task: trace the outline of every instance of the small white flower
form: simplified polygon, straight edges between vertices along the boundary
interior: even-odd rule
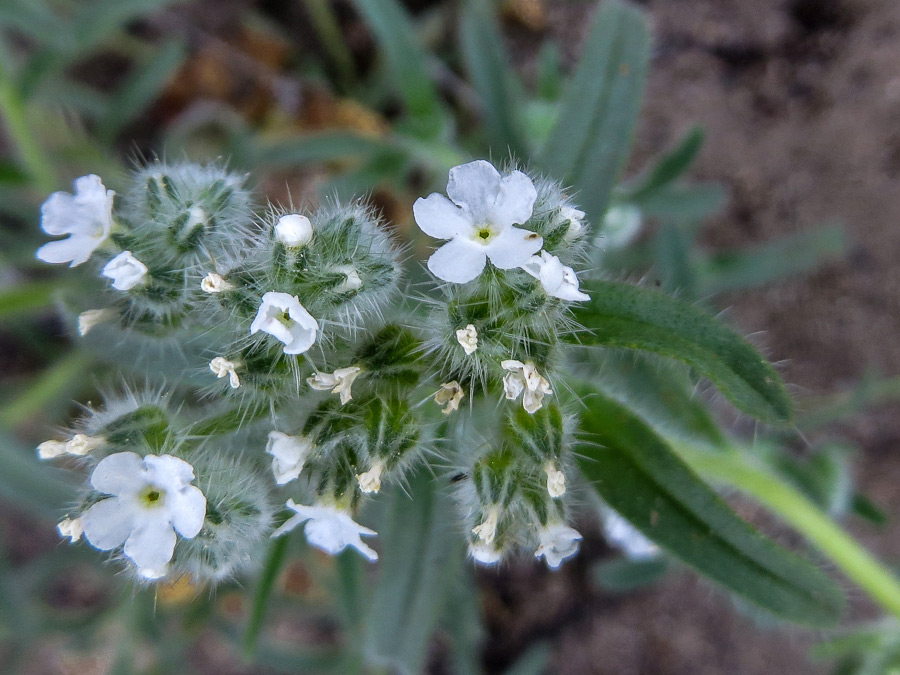
[[[438,405],[445,406],[442,410],[444,414],[448,415],[459,409],[460,402],[465,397],[465,392],[456,380],[450,382],[441,384],[440,388],[434,396],[434,400]]]
[[[299,248],[305,245],[311,240],[313,233],[312,223],[308,217],[298,214],[290,214],[280,217],[274,229],[275,238],[280,243],[289,248]]]
[[[216,273],[210,273],[201,280],[201,289],[208,294],[215,294],[234,289],[234,285],[229,282],[223,277]]]
[[[298,478],[308,458],[313,452],[314,448],[312,444],[307,438],[299,436],[291,436],[278,431],[270,431],[265,452],[273,457],[272,467],[277,485],[283,485]]]
[[[524,223],[531,217],[537,192],[530,178],[519,170],[503,176],[488,162],[479,160],[450,169],[447,191],[449,198],[437,193],[416,200],[413,209],[416,223],[429,236],[450,241],[439,248],[428,260],[428,267],[439,279],[455,283],[466,283],[480,275],[489,259],[493,265],[501,269],[514,269],[526,263],[529,257],[541,249],[543,241],[539,234],[513,227]]]
[[[629,558],[637,560],[652,558],[659,554],[659,548],[619,514],[611,509],[606,508],[603,514],[603,527],[606,538],[614,546],[622,551]]]
[[[479,539],[483,544],[492,544],[495,538],[500,515],[500,506],[494,505],[487,508],[481,524],[473,528],[472,531]]]
[[[456,330],[456,336],[457,340],[464,350],[466,355],[470,355],[477,350],[478,342],[478,336],[476,328],[473,324],[468,324],[465,328]]]
[[[585,212],[568,206],[565,206],[560,209],[558,216],[558,223],[568,223],[568,229],[564,237],[565,240],[571,240],[580,236],[584,228],[583,220],[585,216]]]
[[[283,349],[285,354],[300,354],[306,352],[315,342],[319,326],[317,322],[302,305],[297,297],[281,292],[268,292],[263,295],[257,315],[251,325],[251,335],[262,331],[275,337],[285,345]]]
[[[311,506],[298,505],[290,498],[285,505],[297,514],[289,519],[273,533],[272,537],[278,537],[292,530],[306,521],[304,532],[309,543],[331,555],[336,555],[349,546],[355,548],[365,557],[371,561],[378,560],[378,554],[361,540],[361,536],[376,536],[376,532],[355,522],[347,512],[334,506],[319,504]]]
[[[57,524],[57,530],[61,537],[70,539],[70,543],[74,543],[80,539],[84,531],[82,519],[78,518],[72,519],[67,518]]]
[[[102,276],[111,279],[113,288],[122,291],[130,290],[144,281],[149,269],[129,251],[123,251],[108,262],[101,272]]]
[[[470,554],[476,562],[485,565],[492,565],[498,563],[502,558],[503,552],[492,545],[480,543],[470,543],[468,549]]]
[[[112,208],[114,192],[105,188],[98,176],[89,175],[74,180],[75,193],[55,192],[45,201],[41,209],[41,228],[49,235],[70,235],[66,239],[49,242],[38,249],[35,256],[44,262],[53,263],[70,262],[70,268],[84,263],[96,248],[106,240],[112,226]]]
[[[96,491],[113,496],[93,504],[81,517],[85,537],[92,546],[101,550],[112,550],[124,544],[124,554],[133,561],[144,578],[153,579],[164,575],[176,543],[176,532],[186,539],[194,538],[203,527],[206,511],[206,499],[200,489],[190,484],[194,479],[193,467],[185,461],[170,455],[148,455],[142,458],[134,452],[111,454],[98,463],[91,476],[91,483]]]
[[[578,531],[561,523],[553,523],[539,531],[539,546],[535,553],[535,557],[543,556],[547,565],[552,569],[558,569],[563,561],[578,553],[579,543],[583,537]]]
[[[579,282],[575,273],[571,267],[563,265],[557,256],[552,255],[542,250],[539,256],[534,256],[521,268],[526,272],[540,281],[547,294],[568,301],[584,301],[590,299],[588,295],[579,291]]]
[[[384,462],[377,459],[369,470],[356,476],[361,492],[368,494],[379,492],[381,487],[381,477],[385,467]]]
[[[320,391],[329,391],[340,395],[341,405],[345,404],[352,399],[351,390],[352,384],[362,371],[359,367],[353,366],[339,369],[331,373],[318,372],[314,376],[307,378],[308,384],[314,389]]]
[[[81,433],[74,435],[72,439],[66,443],[66,453],[78,456],[83,456],[96,449],[102,447],[106,444],[106,440],[101,437],[96,437]]]
[[[67,443],[61,441],[49,440],[38,444],[37,449],[38,457],[43,460],[52,459],[67,454]]]
[[[97,325],[113,319],[116,315],[116,311],[108,309],[92,309],[81,313],[78,318],[78,331],[80,336],[84,336]]]
[[[532,414],[542,407],[542,401],[545,395],[549,395],[553,393],[549,383],[544,377],[539,374],[535,366],[531,363],[525,363],[515,360],[506,360],[501,363],[501,367],[509,372],[504,376],[503,381],[505,396],[507,400],[515,400],[524,390],[523,406],[526,411]]]
[[[641,229],[643,217],[640,208],[632,204],[624,204],[610,207],[604,216],[600,233],[603,238],[597,241],[602,244],[608,249],[614,249],[623,248],[633,241]]]
[[[558,469],[554,463],[548,462],[543,468],[547,476],[547,491],[552,498],[558,498],[565,494],[566,490],[566,482],[565,475],[562,471]]]
[[[213,358],[209,364],[209,369],[215,374],[218,380],[228,376],[231,388],[236,389],[241,386],[240,380],[236,370],[239,366],[239,364],[228,360],[220,356]]]
[[[345,276],[345,280],[335,287],[335,291],[340,292],[353,292],[358,290],[362,287],[363,283],[358,271],[355,267],[348,265],[336,267],[335,271]]]

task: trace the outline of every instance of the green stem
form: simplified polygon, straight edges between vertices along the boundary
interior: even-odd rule
[[[17,86],[6,70],[4,64],[0,61],[0,112],[5,121],[10,139],[18,146],[21,158],[39,190],[45,194],[54,190],[56,186],[56,176],[51,164],[29,128],[25,106]]]
[[[328,55],[337,72],[338,79],[344,91],[348,90],[355,78],[355,70],[352,56],[341,33],[339,25],[329,0],[304,0],[311,21],[322,47]]]
[[[804,496],[792,487],[767,471],[752,465],[737,453],[713,454],[679,444],[676,451],[698,473],[714,481],[728,484],[751,496],[801,533],[879,604],[895,616],[900,617],[900,582],[891,571],[877,561],[853,539]]]

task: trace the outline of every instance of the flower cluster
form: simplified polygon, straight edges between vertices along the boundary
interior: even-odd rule
[[[569,525],[572,424],[556,398],[566,363],[565,335],[576,330],[570,307],[589,300],[574,270],[587,259],[585,217],[556,183],[477,161],[451,169],[445,195],[434,193],[415,202],[412,215],[422,232],[444,242],[426,261],[435,281],[419,312],[410,309],[412,295],[401,293],[401,254],[381,220],[361,201],[299,210],[272,207],[257,215],[242,177],[218,166],[154,163],[136,172],[120,200],[94,175],[76,180],[74,194],[54,193],[42,208],[42,229],[68,238],[42,245],[36,255],[47,262],[90,263],[107,285],[96,306],[80,309],[77,333],[100,341],[111,334],[148,363],[170,346],[185,360],[188,377],[179,390],[191,404],[173,405],[159,390],[110,397],[103,410],[89,412],[67,439],[42,442],[37,451],[44,460],[67,455],[91,468],[82,499],[59,527],[62,535],[106,551],[120,551],[144,580],[176,572],[215,582],[256,564],[264,540],[301,528],[310,544],[332,555],[350,546],[371,561],[379,555],[364,539],[377,533],[355,521],[361,504],[423,463],[459,465],[461,480],[454,483],[474,560],[492,565],[523,545],[553,569],[577,552],[581,535]]]

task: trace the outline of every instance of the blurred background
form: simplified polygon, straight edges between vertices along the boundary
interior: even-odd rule
[[[447,168],[476,156],[507,157],[504,131],[490,113],[490,92],[519,87],[522,122],[531,149],[538,145],[581,52],[597,1],[503,0],[488,4],[514,77],[478,69],[461,1],[405,0],[402,26],[379,14],[379,2],[342,0],[0,0],[0,612],[0,672],[36,674],[318,672],[328,649],[340,649],[341,639],[326,611],[333,573],[329,559],[309,554],[295,558],[277,583],[283,600],[273,611],[256,665],[243,665],[237,645],[248,608],[241,584],[211,592],[177,584],[153,593],[122,584],[91,550],[64,547],[53,528],[68,489],[63,475],[33,461],[33,449],[95,393],[103,358],[73,340],[56,307],[60,286],[78,284],[78,271],[65,276],[34,261],[41,201],[82,174],[98,173],[114,190],[127,169],[149,157],[217,159],[248,172],[261,200],[299,204],[326,196],[364,193],[401,235],[411,227],[411,202],[445,182]],[[900,324],[900,4],[891,0],[648,0],[639,3],[654,31],[651,64],[625,183],[699,126],[706,138],[689,172],[692,188],[671,197],[659,219],[649,201],[633,254],[609,259],[619,277],[664,286],[720,310],[779,365],[801,408],[819,417],[784,443],[801,459],[824,439],[840,439],[839,468],[859,492],[844,524],[891,565],[900,561],[900,530],[891,515],[900,512],[899,416]],[[607,563],[619,559],[589,523],[583,553],[555,574],[527,560],[474,574],[484,621],[468,656],[453,655],[448,620],[429,649],[428,673],[699,674],[830,673],[830,662],[808,658],[818,636],[775,628],[748,615],[695,577],[677,570],[653,579],[618,578]],[[680,276],[670,251],[686,246],[677,262],[693,265],[707,276]],[[725,424],[748,437],[758,431],[723,409]],[[851,612],[860,620],[877,615],[860,597]],[[675,245],[660,235],[674,222],[681,237]],[[407,49],[407,26],[421,51]]]

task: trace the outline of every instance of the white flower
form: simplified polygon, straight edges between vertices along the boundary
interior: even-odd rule
[[[614,546],[622,551],[629,558],[637,560],[651,558],[659,555],[659,548],[619,514],[611,509],[604,509],[603,527],[606,538]]]
[[[40,459],[52,459],[67,454],[78,456],[83,456],[95,449],[103,446],[106,442],[104,438],[91,436],[81,433],[73,435],[73,438],[66,442],[56,441],[52,440],[41,443],[37,449],[38,455]]]
[[[84,532],[82,518],[71,519],[67,518],[57,524],[57,530],[62,538],[69,538],[71,543],[78,541]]]
[[[537,194],[531,179],[519,170],[502,177],[490,163],[479,160],[450,169],[447,191],[449,198],[437,193],[416,200],[413,209],[416,223],[427,234],[435,238],[449,240],[428,259],[428,267],[439,279],[455,283],[464,283],[476,278],[483,271],[487,258],[499,269],[514,269],[526,263],[529,257],[541,249],[543,241],[539,234],[513,227],[524,223],[531,217]]]
[[[335,271],[344,275],[345,279],[339,285],[335,287],[335,291],[340,292],[351,292],[359,290],[363,284],[362,280],[356,268],[349,265],[345,265],[335,268]]]
[[[273,533],[272,537],[278,537],[292,530],[302,523],[307,522],[304,531],[309,543],[331,555],[336,555],[348,546],[355,548],[365,557],[371,561],[378,560],[378,554],[361,540],[361,536],[376,536],[376,532],[355,522],[348,513],[334,506],[320,504],[311,506],[298,505],[290,498],[285,505],[298,514],[289,519]]]
[[[448,415],[459,409],[459,405],[461,401],[465,396],[465,392],[456,380],[446,383],[442,383],[438,391],[434,396],[435,402],[439,405],[445,406],[442,410],[443,413]]]
[[[280,217],[274,228],[275,239],[286,247],[291,248],[298,248],[304,246],[311,240],[313,232],[312,224],[309,218],[303,215],[297,214],[290,214]]]
[[[109,455],[98,463],[91,476],[91,483],[96,491],[113,496],[93,504],[81,517],[85,537],[92,546],[101,550],[111,550],[124,544],[124,554],[134,562],[143,577],[151,579],[163,576],[172,557],[176,541],[176,532],[186,539],[194,538],[202,528],[206,512],[206,499],[200,489],[190,484],[194,479],[193,467],[185,461],[169,455],[148,455],[142,458],[136,453],[124,452]]]
[[[385,467],[384,462],[377,459],[369,470],[356,476],[361,492],[368,494],[380,492],[381,484],[381,477]]]
[[[39,444],[37,448],[38,457],[43,460],[52,459],[67,454],[66,442],[52,440],[48,440]]]
[[[507,400],[515,400],[524,390],[523,406],[526,411],[532,414],[542,407],[542,401],[545,395],[553,394],[548,381],[539,374],[535,366],[531,363],[525,363],[515,360],[506,360],[501,363],[501,367],[509,372],[504,376],[503,381],[505,396]]]
[[[223,277],[216,273],[210,273],[201,280],[201,289],[208,294],[215,294],[234,289],[234,285],[229,282]]]
[[[257,315],[251,325],[250,334],[255,334],[261,330],[275,337],[285,345],[283,349],[285,354],[298,354],[306,352],[314,343],[317,335],[318,323],[301,304],[296,296],[280,292],[267,292],[263,296]]]
[[[495,538],[500,515],[500,506],[494,505],[487,508],[481,524],[473,528],[472,531],[479,539],[483,544],[491,544]]]
[[[112,287],[118,290],[126,291],[131,289],[143,282],[149,269],[129,251],[123,251],[108,262],[101,272],[102,276],[113,280]]]
[[[560,209],[558,216],[558,221],[560,224],[568,222],[568,229],[564,237],[565,240],[571,240],[581,235],[584,227],[583,220],[585,216],[585,212],[568,206],[565,206]]]
[[[539,531],[539,546],[535,553],[535,557],[543,556],[547,565],[552,569],[557,569],[564,561],[577,553],[582,536],[578,531],[561,523],[553,523]]]
[[[113,319],[116,315],[116,311],[108,309],[92,309],[81,313],[78,318],[78,331],[80,336],[85,336],[94,327],[99,324]]]
[[[298,478],[307,460],[314,450],[312,443],[306,437],[291,436],[278,431],[271,431],[268,435],[267,445],[265,451],[273,457],[272,467],[277,485],[283,485]]]
[[[470,543],[468,548],[469,552],[473,559],[479,563],[486,565],[492,565],[498,563],[501,559],[503,555],[502,551],[490,544],[478,543]]]
[[[477,350],[478,342],[478,336],[476,328],[473,324],[468,324],[465,328],[456,330],[456,336],[457,340],[464,350],[467,355],[470,355]]]
[[[209,369],[215,374],[218,380],[228,376],[231,388],[235,389],[240,387],[241,383],[236,370],[240,364],[228,360],[220,356],[213,358],[209,364]]]
[[[563,265],[557,256],[552,255],[542,250],[539,256],[534,256],[521,268],[526,272],[539,280],[547,294],[568,301],[584,301],[590,299],[588,295],[579,291],[579,284],[576,274],[571,267]]]
[[[601,229],[602,241],[606,248],[615,249],[627,246],[638,234],[642,225],[642,214],[640,208],[632,204],[624,204],[610,207],[604,216]]]
[[[548,462],[543,468],[547,476],[547,491],[552,498],[558,498],[565,494],[566,490],[566,483],[565,474],[555,466],[552,462]]]
[[[108,237],[112,224],[112,208],[114,192],[106,189],[97,175],[89,175],[74,180],[75,194],[55,192],[43,204],[41,210],[41,228],[49,235],[70,235],[66,239],[49,242],[37,250],[36,257],[45,262],[52,263],[70,262],[70,268],[84,263],[90,256]]]
[[[314,389],[320,391],[329,391],[340,395],[341,405],[345,404],[352,399],[351,388],[353,383],[362,371],[359,367],[353,366],[339,369],[331,373],[318,372],[314,376],[307,378],[308,384]]]

